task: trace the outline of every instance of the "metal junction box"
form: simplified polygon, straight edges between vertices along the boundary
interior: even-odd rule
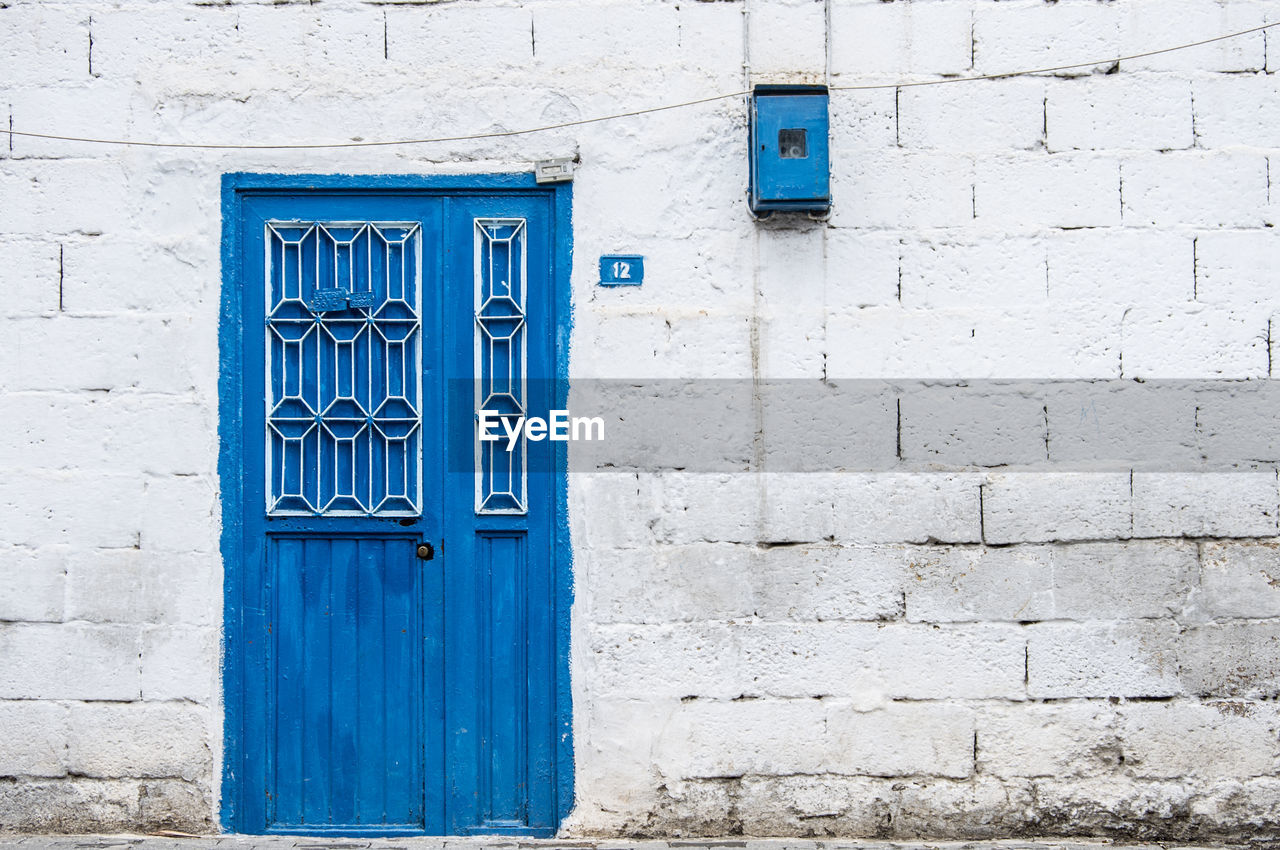
[[[767,215],[774,211],[827,212],[831,206],[828,141],[828,92],[825,86],[780,86],[758,86],[753,90],[750,111],[750,173],[749,196],[752,213]]]

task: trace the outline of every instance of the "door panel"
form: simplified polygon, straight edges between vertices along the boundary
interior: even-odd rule
[[[548,473],[556,443],[520,441],[512,454],[496,443],[479,444],[475,431],[475,411],[480,408],[545,417],[554,402],[554,328],[548,271],[551,267],[550,205],[544,198],[454,198],[446,204],[446,288],[458,311],[473,316],[468,323],[447,326],[445,371],[453,378],[448,395],[451,408],[465,410],[466,416],[450,415],[450,470],[467,470],[448,477],[451,545],[468,568],[445,573],[446,596],[458,604],[446,611],[446,646],[475,645],[478,651],[446,655],[446,730],[450,831],[458,834],[549,831],[555,828],[554,758],[556,734],[554,647],[551,612],[555,611],[554,584],[547,560],[554,548],[555,476]]]
[[[240,448],[223,474],[227,572],[228,757],[224,795],[236,831],[347,834],[552,834],[567,808],[556,767],[568,726],[555,579],[562,485],[551,442],[521,444],[515,453],[484,458],[474,429],[478,405],[544,417],[553,403],[559,333],[554,295],[554,192],[314,191],[249,191],[235,197],[235,268],[224,306],[223,387],[235,387],[234,415],[223,417],[224,462],[229,442]],[[434,559],[418,559],[418,543],[433,543]],[[232,357],[226,356],[228,326],[235,328]]]
[[[423,682],[420,572],[412,555],[413,537],[324,537],[284,535],[269,539],[267,579],[274,592],[269,676],[274,698],[270,713],[275,755],[270,826],[291,827],[334,824],[423,826]]]

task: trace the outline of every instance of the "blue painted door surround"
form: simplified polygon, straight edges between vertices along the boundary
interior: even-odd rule
[[[553,835],[572,803],[568,646],[569,574],[563,442],[524,443],[512,455],[476,441],[476,406],[537,415],[564,405],[568,329],[569,185],[536,186],[531,175],[452,177],[333,177],[233,174],[223,178],[223,298],[220,331],[220,429],[225,582],[223,827],[236,833]]]

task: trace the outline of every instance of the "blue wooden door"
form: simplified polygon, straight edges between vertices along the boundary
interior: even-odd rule
[[[236,831],[356,834],[553,833],[568,806],[567,705],[561,564],[563,508],[561,446],[523,441],[510,452],[476,439],[476,409],[498,405],[505,413],[543,415],[556,403],[562,317],[555,294],[557,194],[541,191],[253,189],[233,180],[228,188],[227,290],[223,318],[223,415],[224,553],[227,564],[227,749],[225,823]]]

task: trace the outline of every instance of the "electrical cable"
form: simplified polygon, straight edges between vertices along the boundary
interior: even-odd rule
[[[442,137],[373,141],[355,141],[328,143],[276,144],[228,144],[140,141],[83,137],[0,128],[0,133],[8,136],[80,143],[152,148],[222,150],[306,150],[362,148],[459,142],[514,137],[656,113],[746,96],[752,93],[749,89],[680,102],[530,128]],[[892,89],[1003,79],[1107,65],[1179,51],[1240,37],[1280,26],[1280,21],[1180,45],[1100,60],[1033,69],[980,75],[927,80],[840,86],[830,86],[830,91],[862,91]]]

